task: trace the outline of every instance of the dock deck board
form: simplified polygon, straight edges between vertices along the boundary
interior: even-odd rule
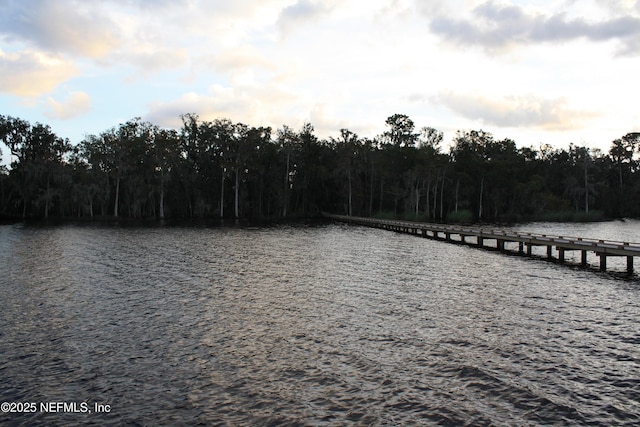
[[[620,256],[627,257],[627,271],[628,275],[633,275],[633,258],[640,255],[640,244],[634,243],[563,236],[556,236],[543,234],[523,232],[489,227],[477,227],[448,225],[409,221],[376,219],[372,218],[348,216],[323,213],[323,217],[337,221],[391,230],[456,243],[472,244],[465,239],[469,237],[476,237],[475,246],[503,251],[505,242],[515,242],[520,243],[518,253],[531,255],[533,246],[546,246],[548,258],[552,259],[552,247],[558,251],[558,261],[564,262],[564,251],[582,250],[582,265],[586,266],[586,252],[594,252],[600,259],[600,270],[606,270],[606,257],[611,256]],[[492,248],[484,245],[485,240],[496,240],[496,246]],[[458,235],[459,239],[452,239],[451,235]],[[526,252],[523,246],[527,246]]]

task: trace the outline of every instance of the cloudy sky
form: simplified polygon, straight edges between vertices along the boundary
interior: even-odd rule
[[[252,125],[278,128],[285,124],[297,129],[305,122],[311,122],[320,137],[336,136],[345,128],[371,138],[385,130],[384,120],[395,112],[410,115],[417,127],[432,126],[444,132],[447,144],[458,129],[485,129],[499,138],[513,138],[520,147],[549,143],[564,148],[571,142],[607,150],[612,140],[640,127],[640,0],[152,0],[0,0],[0,113],[50,125],[58,135],[79,143],[85,134],[96,134],[137,116],[165,127],[179,127],[182,113],[197,113],[202,119],[227,118]]]

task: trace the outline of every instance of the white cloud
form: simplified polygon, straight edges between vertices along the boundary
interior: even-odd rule
[[[173,127],[180,127],[180,115],[188,113],[196,113],[203,120],[213,120],[219,118],[227,118],[237,122],[241,122],[256,126],[278,126],[277,115],[269,115],[268,112],[279,104],[274,91],[272,98],[265,102],[263,97],[249,92],[219,85],[213,85],[207,94],[201,94],[193,92],[189,92],[174,100],[167,102],[154,102],[149,105],[149,112],[145,115],[147,119],[164,126]]]
[[[327,105],[327,103],[318,103],[311,107],[308,117],[304,122],[308,122],[312,124],[316,130],[316,134],[322,137],[335,136],[339,134],[340,129],[345,128],[353,129],[356,124],[337,114],[333,109],[331,105]]]
[[[14,95],[26,97],[35,97],[52,90],[59,84],[68,80],[78,74],[76,67],[59,56],[41,52],[29,51],[14,53],[6,53],[0,50],[0,91]]]
[[[33,0],[29,1],[17,0],[7,0],[3,6],[3,10],[0,14],[0,31],[13,40],[25,40],[40,48],[59,53],[71,53],[96,58],[103,57],[118,46],[121,42],[117,25],[109,19],[109,15],[103,7],[103,2]]]
[[[297,0],[295,3],[282,9],[277,24],[282,34],[286,35],[299,27],[319,20],[330,13],[331,7],[327,5],[327,2],[308,0]]]
[[[125,52],[113,55],[112,63],[127,64],[134,67],[134,75],[127,78],[127,82],[136,81],[136,80],[149,78],[149,76],[162,70],[179,69],[189,64],[189,54],[183,50],[177,49],[172,50],[170,49],[145,47],[136,48],[132,48]]]
[[[526,133],[559,138],[571,132],[584,132],[587,138],[604,128],[623,135],[630,123],[638,123],[634,101],[640,94],[635,84],[640,47],[639,0],[539,0],[532,2],[517,0],[241,0],[100,0],[0,0],[0,91],[28,98],[0,97],[0,108],[14,112],[30,101],[27,111],[33,112],[46,104],[49,116],[70,117],[81,97],[64,99],[38,98],[65,83],[65,88],[81,88],[101,109],[99,123],[143,115],[162,126],[180,126],[179,114],[194,112],[206,120],[223,117],[253,125],[298,127],[309,120],[321,136],[335,136],[342,126],[369,138],[384,130],[384,119],[395,113],[408,113],[418,126],[432,126],[449,132],[469,126],[492,125],[494,135],[504,131],[517,141]],[[83,128],[89,124],[86,117],[77,121],[78,134],[102,130]]]
[[[51,97],[47,98],[46,105],[45,114],[48,118],[60,120],[67,120],[75,118],[84,114],[91,110],[91,100],[88,94],[84,92],[72,92],[68,98],[60,102],[57,101]]]
[[[640,13],[640,0],[596,0],[596,2],[599,6],[616,14],[621,15],[629,14]]]
[[[358,128],[357,124],[338,114],[328,102],[320,100],[307,99],[303,96],[295,95],[281,87],[246,87],[242,89],[213,85],[205,95],[192,92],[186,93],[176,99],[166,102],[157,102],[150,104],[145,119],[164,126],[176,128],[181,126],[180,115],[187,113],[195,113],[203,120],[210,121],[216,119],[224,118],[254,126],[269,126],[276,129],[285,124],[296,129],[308,122],[314,126],[317,135],[324,137],[337,134],[340,128]]]
[[[274,71],[277,67],[272,60],[266,58],[259,50],[252,46],[248,45],[235,46],[237,47],[224,50],[214,55],[207,55],[195,58],[195,66],[201,71],[207,71],[212,69],[220,72],[229,73],[240,71],[244,71],[248,69],[260,68]]]
[[[483,123],[503,127],[532,127],[549,130],[572,130],[582,128],[586,121],[598,116],[597,112],[583,111],[570,108],[567,99],[544,99],[532,95],[507,97],[499,99],[475,94],[469,95],[450,92],[443,92],[435,99],[456,113],[468,119],[481,121]]]

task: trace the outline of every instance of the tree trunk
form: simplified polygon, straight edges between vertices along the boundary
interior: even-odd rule
[[[116,180],[116,191],[114,207],[114,217],[118,217],[119,203],[120,180],[119,176]]]
[[[430,203],[430,199],[429,195],[431,188],[431,176],[430,174],[427,182],[426,195],[426,213],[429,220],[431,217]]]
[[[162,184],[160,191],[159,210],[159,215],[160,219],[164,219],[165,218],[164,207],[164,187]]]
[[[369,218],[372,214],[373,200],[374,178],[374,165],[372,161],[371,166],[370,189],[369,200],[369,205],[368,214]]]
[[[235,218],[238,219],[239,217],[239,168],[236,168],[235,175],[235,199],[234,204],[235,212]]]
[[[585,192],[585,213],[589,214],[589,200],[588,179],[588,171],[586,157],[585,160],[584,176]]]
[[[46,220],[48,218],[50,199],[50,180],[48,176],[47,179],[47,186],[45,196],[45,214],[44,216]]]
[[[351,174],[351,170],[349,167],[348,172],[348,216],[352,216],[352,189]]]
[[[286,167],[286,173],[284,179],[283,205],[283,217],[286,217],[287,213],[288,198],[289,182],[289,174],[290,158],[290,154],[291,153],[287,152]]]
[[[619,213],[622,217],[625,214],[624,203],[625,200],[623,188],[623,177],[622,164],[619,160],[618,166],[619,172],[619,184],[620,188],[619,199],[619,203],[618,210],[619,208]]]
[[[381,175],[380,184],[380,190],[379,209],[379,213],[382,212],[383,206],[383,181],[384,181]]]
[[[620,190],[622,194],[623,186],[623,177],[622,164],[623,163],[619,162],[619,180]]]
[[[436,215],[437,202],[438,186],[438,176],[436,176],[436,180],[434,185],[433,204],[433,212],[432,216],[434,220],[437,218]]]
[[[482,177],[481,182],[480,190],[479,205],[478,220],[481,220],[482,218],[482,207],[483,191],[484,181],[484,177]]]
[[[224,190],[225,172],[223,167],[222,171],[221,182],[221,187],[220,206],[220,218],[223,219],[224,217]]]
[[[444,218],[443,215],[443,205],[444,189],[446,173],[446,170],[443,171],[442,183],[440,193],[440,218],[441,220]]]
[[[459,178],[456,183],[455,196],[455,212],[458,212],[458,205],[459,187],[459,183],[460,185]]]
[[[264,185],[263,180],[261,180],[259,186],[258,205],[258,215],[261,219],[263,216],[263,197]]]

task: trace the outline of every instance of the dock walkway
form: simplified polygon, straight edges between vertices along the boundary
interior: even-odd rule
[[[516,242],[518,245],[516,253],[523,255],[532,256],[533,247],[540,246],[546,247],[547,259],[564,263],[566,251],[581,251],[581,263],[582,267],[587,267],[587,254],[593,251],[599,258],[599,267],[601,271],[607,271],[607,257],[626,257],[627,273],[632,276],[634,265],[634,257],[640,256],[640,244],[563,236],[556,236],[487,227],[437,224],[420,222],[379,219],[338,215],[323,213],[324,217],[332,220],[395,231],[449,242],[473,245],[481,248],[498,250],[505,253],[505,242]],[[495,241],[495,246],[487,246],[485,241]],[[557,253],[557,258],[553,258],[554,248]]]

